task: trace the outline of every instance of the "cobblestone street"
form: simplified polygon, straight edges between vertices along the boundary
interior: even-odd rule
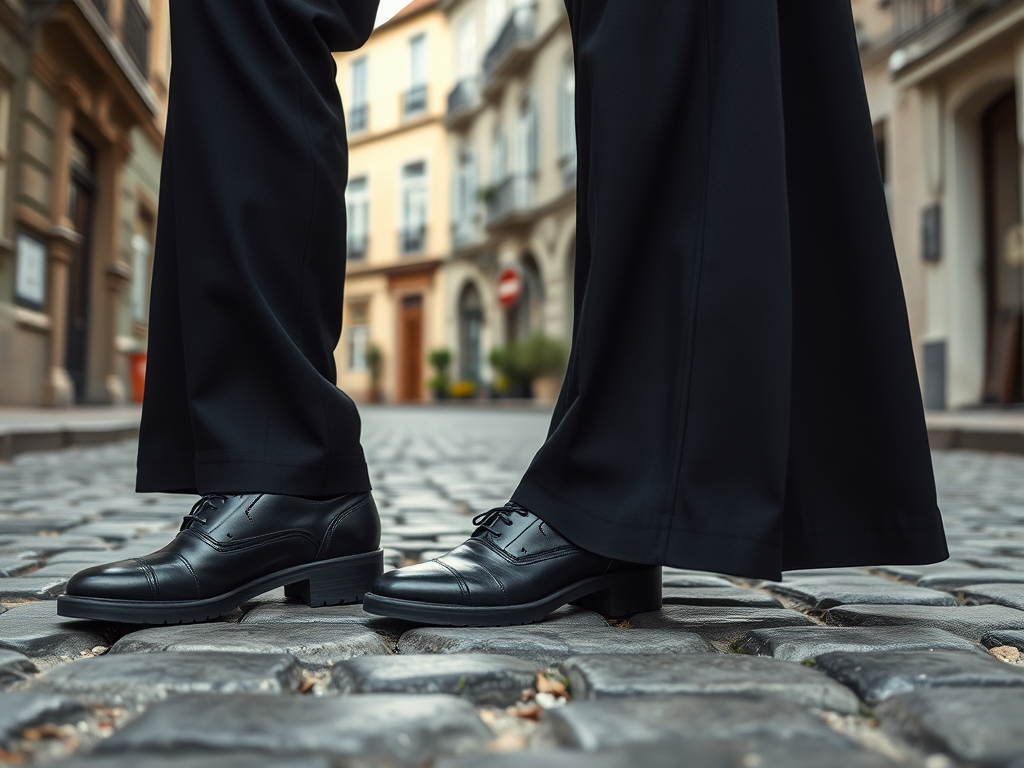
[[[187,497],[133,494],[134,444],[19,455],[0,475],[0,763],[33,762],[99,768],[211,767],[456,766],[771,768],[1024,767],[1024,457],[964,452],[936,453],[935,461],[952,559],[939,565],[788,573],[782,583],[758,583],[711,574],[664,569],[664,610],[612,623],[584,609],[562,609],[541,625],[479,629],[430,628],[372,617],[357,606],[312,609],[272,592],[213,623],[152,628],[58,620],[54,600],[72,573],[91,565],[149,553],[167,543],[192,503]],[[386,563],[395,567],[428,559],[456,545],[472,531],[471,516],[506,501],[545,433],[549,415],[537,410],[370,408],[364,410],[364,440],[384,527]]]

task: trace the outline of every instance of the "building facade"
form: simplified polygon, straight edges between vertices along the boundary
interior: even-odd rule
[[[451,28],[451,80],[448,88],[446,113],[451,159],[451,258],[444,264],[444,339],[454,358],[453,378],[489,386],[495,376],[487,361],[491,350],[538,333],[564,341],[571,337],[575,238],[576,160],[574,107],[575,81],[569,23],[562,0],[441,0]]]
[[[361,50],[337,56],[338,83],[346,113],[350,152],[347,197],[348,251],[343,337],[336,352],[339,387],[357,399],[380,397],[397,403],[428,399],[428,356],[430,350],[443,345],[443,263],[450,251],[449,210],[449,158],[445,125],[446,84],[451,80],[448,23],[436,0],[415,0],[378,29]],[[380,351],[380,382],[377,394],[366,352],[371,347]]]
[[[151,260],[170,53],[166,0],[60,0],[50,3],[0,0],[0,404],[65,406],[84,403],[117,404],[131,397],[127,354],[145,349]]]
[[[933,409],[1024,403],[1024,237],[1021,186],[1024,126],[1024,0],[853,0],[869,97],[926,404]]]

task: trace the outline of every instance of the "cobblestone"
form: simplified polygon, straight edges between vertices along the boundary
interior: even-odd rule
[[[993,658],[987,648],[1024,645],[1024,458],[959,452],[934,454],[951,556],[946,563],[918,566],[889,565],[788,572],[779,584],[665,567],[664,609],[611,624],[590,610],[564,609],[536,626],[483,629],[428,628],[368,615],[357,606],[310,609],[275,590],[210,624],[152,628],[60,620],[52,602],[71,574],[91,565],[145,554],[166,544],[192,502],[183,496],[134,494],[134,445],[124,444],[24,455],[0,467],[0,689],[0,746],[13,758],[75,768],[163,768],[184,763],[202,768],[325,768],[341,758],[351,765],[419,765],[432,760],[440,768],[677,766],[683,753],[690,768],[818,768],[829,763],[846,768],[937,767],[958,763],[1024,768],[1024,688],[1017,688],[1024,666]],[[472,515],[507,501],[547,430],[547,414],[526,410],[372,408],[364,413],[364,443],[383,523],[388,565],[404,565],[453,547],[472,531]],[[878,701],[871,721],[857,712]],[[486,756],[487,749],[525,752]],[[817,670],[798,665],[815,658]]]

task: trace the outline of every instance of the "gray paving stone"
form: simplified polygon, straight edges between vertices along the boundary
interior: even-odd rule
[[[956,696],[943,689],[921,689],[889,698],[875,709],[883,730],[892,735],[905,739],[927,751],[949,753],[960,762],[992,768],[1001,768],[1024,756],[1024,689],[963,688],[956,691]]]
[[[107,753],[146,751],[168,753],[252,750],[273,753],[316,752],[350,758],[350,765],[389,764],[421,766],[440,756],[454,756],[481,749],[494,737],[468,701],[447,695],[406,695],[370,694],[348,697],[273,696],[239,695],[182,695],[158,704],[103,743],[97,751]]]
[[[784,609],[765,609],[757,608],[668,605],[659,611],[635,615],[629,620],[632,627],[644,629],[666,629],[690,631],[712,642],[726,644],[739,640],[746,632],[761,628],[785,626],[817,626],[812,620],[795,611]]]
[[[245,752],[221,754],[158,755],[134,752],[130,752],[120,755],[93,755],[60,762],[61,768],[184,768],[277,768],[337,768],[336,761],[327,756],[293,754],[269,755],[256,752]]]
[[[906,582],[915,583],[926,575],[933,575],[956,572],[971,568],[970,563],[959,559],[951,559],[940,563],[921,565],[876,566],[869,569],[870,571],[901,579]]]
[[[834,652],[816,657],[816,668],[853,690],[866,702],[873,705],[893,695],[923,688],[1002,687],[1024,687],[1024,668],[1004,663],[992,657],[972,652],[939,650],[935,651],[895,651],[858,653]]]
[[[544,712],[543,720],[558,745],[598,752],[624,747],[643,748],[650,744],[681,743],[696,740],[737,741],[750,739],[813,744],[815,749],[830,749],[855,752],[854,744],[832,730],[818,717],[791,702],[770,697],[730,695],[677,695],[622,698],[580,702]]]
[[[14,741],[20,739],[25,729],[36,725],[47,724],[61,725],[86,720],[90,714],[88,708],[81,702],[73,698],[46,693],[0,691],[0,746],[9,749]]]
[[[88,651],[97,646],[107,646],[116,638],[116,630],[112,625],[95,622],[62,619],[56,615],[55,602],[49,601],[12,606],[4,613],[0,614],[0,648],[19,652],[33,658],[50,657],[77,657],[84,651]]]
[[[958,605],[956,599],[944,592],[922,588],[862,574],[856,577],[842,576],[803,577],[790,581],[763,583],[763,587],[771,592],[791,599],[804,609],[818,611],[845,604],[881,604]]]
[[[68,533],[64,533],[58,536],[32,535],[21,536],[17,538],[14,548],[44,556],[56,555],[67,552],[108,552],[113,554],[109,543],[96,537],[84,536]],[[107,560],[118,559],[114,557]]]
[[[701,587],[705,588],[722,587],[732,588],[736,585],[725,577],[709,574],[685,571],[669,568],[663,568],[663,586],[668,587]]]
[[[0,517],[0,534],[7,535],[21,536],[30,535],[34,536],[43,533],[52,534],[67,530],[79,524],[81,520],[73,516],[53,515],[30,515],[15,517]]]
[[[33,559],[20,557],[13,555],[0,556],[0,578],[4,578],[16,576],[25,571],[30,570],[38,565],[40,561]]]
[[[472,756],[456,760],[439,762],[436,768],[636,768],[638,764],[649,768],[725,768],[820,768],[824,765],[838,765],[844,768],[894,768],[896,764],[877,754],[823,745],[817,741],[798,738],[790,740],[764,737],[725,741],[688,739],[675,743],[644,745],[639,756],[636,748],[621,748],[597,752],[566,749],[532,750],[485,756]],[[685,754],[685,762],[681,762],[681,754]]]
[[[24,655],[13,651],[5,650],[0,650],[0,688],[5,688],[17,683],[25,681],[38,671],[34,663]]]
[[[715,655],[594,655],[572,657],[560,666],[569,679],[574,700],[647,695],[712,694],[765,695],[787,700],[803,707],[852,714],[859,710],[857,698],[846,688],[818,672],[801,665],[779,660],[738,654]]]
[[[254,693],[275,694],[296,692],[302,684],[303,673],[297,659],[291,655],[220,652],[166,652],[155,654],[118,654],[77,660],[51,669],[32,681],[29,689],[76,696],[84,700],[114,706],[147,704],[164,699],[173,694],[194,693]]]
[[[1003,605],[1017,610],[1024,611],[1024,583],[1019,584],[1005,583],[984,583],[955,589],[953,593],[967,605],[994,604]]]
[[[642,630],[543,624],[523,627],[471,628],[451,628],[429,627],[413,629],[403,634],[397,643],[400,654],[447,654],[480,653],[508,655],[532,661],[545,666],[555,666],[571,656],[584,654],[715,653],[715,648],[692,632],[667,630]]]
[[[745,653],[792,661],[802,661],[827,653],[840,651],[855,652],[902,650],[914,650],[919,651],[939,649],[980,652],[977,645],[949,632],[925,627],[890,626],[882,627],[786,627],[752,630],[741,640],[740,649]]]
[[[214,652],[233,651],[248,653],[285,654],[294,655],[306,668],[323,670],[340,661],[357,656],[389,653],[388,647],[376,633],[362,626],[303,624],[277,625],[244,625],[224,623],[210,623],[151,628],[136,631],[122,638],[111,647],[110,654],[150,653],[168,651]]]
[[[876,606],[849,605],[830,609],[825,616],[827,623],[848,626],[917,626],[943,629],[964,638],[977,641],[984,635],[997,630],[1024,629],[1024,612],[998,605],[965,606],[961,607],[880,605]]]
[[[29,575],[0,579],[0,601],[7,602],[34,601],[52,599],[64,593],[69,577],[47,576],[38,576],[34,573]]]
[[[341,662],[332,670],[332,683],[341,693],[443,693],[465,697],[478,706],[506,707],[520,700],[522,691],[535,686],[537,673],[544,668],[538,663],[498,654],[464,654],[446,655],[431,654],[427,655],[411,655],[360,657]]]
[[[967,586],[978,584],[999,583],[1024,583],[1024,572],[1008,570],[984,568],[966,568],[922,576],[917,582],[917,586],[950,591]]]
[[[762,608],[783,608],[782,603],[773,597],[757,590],[728,586],[694,587],[681,587],[663,586],[663,603],[671,605],[724,606]]]

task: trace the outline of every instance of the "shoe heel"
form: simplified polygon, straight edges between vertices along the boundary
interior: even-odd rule
[[[615,580],[610,586],[574,601],[570,604],[592,610],[608,618],[618,618],[634,614],[659,610],[662,606],[662,573],[660,565],[628,571],[617,574]]]
[[[383,572],[383,552],[379,550],[369,554],[340,558],[320,563],[309,574],[309,578],[284,586],[286,596],[300,599],[311,607],[352,604],[361,602],[364,594],[369,591],[375,581]]]

